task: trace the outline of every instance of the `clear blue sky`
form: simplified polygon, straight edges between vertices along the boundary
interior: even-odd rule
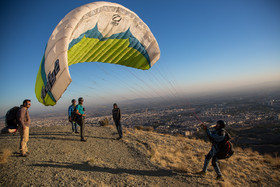
[[[1,89],[0,106],[0,116],[4,114],[6,110],[15,105],[19,105],[23,99],[28,98],[32,100],[32,111],[46,111],[59,109],[67,106],[72,98],[84,97],[87,105],[99,104],[143,97],[161,96],[167,99],[174,95],[179,95],[183,93],[206,92],[212,89],[223,88],[227,89],[231,87],[244,85],[257,84],[268,81],[280,81],[280,0],[174,0],[170,1],[164,0],[117,0],[112,2],[119,3],[133,11],[148,25],[159,43],[161,51],[161,58],[148,72],[109,64],[95,63],[86,63],[70,66],[70,72],[73,81],[55,107],[45,107],[37,101],[34,90],[35,80],[47,41],[53,30],[62,18],[73,9],[93,1],[81,0],[49,0],[11,1],[1,1],[0,58],[0,85]]]

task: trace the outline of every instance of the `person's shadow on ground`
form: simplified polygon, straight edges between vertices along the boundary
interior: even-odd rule
[[[159,176],[157,177],[166,176],[171,176],[178,175],[170,170],[161,169],[153,170],[138,170],[132,169],[118,168],[114,168],[95,166],[91,166],[88,162],[80,163],[73,163],[59,162],[55,162],[49,161],[41,164],[33,164],[30,166],[43,167],[63,168],[70,169],[84,171],[103,172],[114,174],[120,174],[125,173],[133,175],[148,176]]]

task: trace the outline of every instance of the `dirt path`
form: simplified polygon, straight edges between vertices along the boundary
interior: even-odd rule
[[[86,134],[87,142],[81,142],[79,135],[70,133],[71,129],[70,125],[66,126],[36,127],[30,128],[30,136],[29,147],[30,155],[26,158],[18,156],[19,135],[0,135],[0,152],[2,156],[5,149],[9,149],[13,152],[6,163],[0,165],[0,186],[172,186],[176,187],[181,186],[280,186],[280,162],[279,158],[274,158],[266,157],[250,150],[237,149],[234,155],[228,160],[224,160],[220,161],[220,165],[225,177],[224,183],[215,179],[216,176],[212,166],[209,166],[209,171],[206,176],[201,176],[195,173],[200,171],[203,163],[205,154],[209,151],[211,144],[198,139],[192,139],[180,136],[172,136],[139,130],[125,129],[124,138],[121,140],[115,140],[118,136],[114,127],[102,127],[96,126],[86,127]]]
[[[18,157],[18,153],[19,135],[2,135],[0,139],[2,151],[5,147],[11,149],[13,153],[7,163],[1,165],[0,186],[86,186],[157,186],[185,186],[188,182],[185,176],[171,171],[160,168],[152,164],[147,157],[135,149],[123,140],[114,140],[117,136],[114,129],[107,127],[90,127],[86,128],[87,142],[81,142],[78,135],[69,133],[71,126],[56,126],[52,127],[37,127],[31,128],[29,146],[30,155],[26,158]]]

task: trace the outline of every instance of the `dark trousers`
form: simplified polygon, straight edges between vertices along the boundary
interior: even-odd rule
[[[122,127],[120,121],[115,121],[115,124],[120,138],[122,138],[123,134],[122,136]]]
[[[84,138],[85,124],[85,118],[84,117],[80,117],[77,121],[77,122],[80,127],[80,134],[82,141]]]

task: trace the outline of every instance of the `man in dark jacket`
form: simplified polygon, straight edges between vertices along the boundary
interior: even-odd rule
[[[121,118],[121,114],[120,110],[117,105],[118,104],[114,103],[112,113],[113,119],[115,123],[119,136],[118,140],[122,138],[122,127],[120,122]]]
[[[220,145],[225,139],[225,131],[224,129],[225,125],[224,121],[220,120],[219,120],[214,128],[216,129],[214,131],[210,131],[208,127],[207,129],[207,126],[203,124],[202,125],[207,134],[207,135],[212,143],[212,147],[209,153],[206,155],[204,163],[203,169],[200,173],[204,175],[206,174],[209,163],[212,157],[212,164],[216,173],[217,173],[217,179],[219,180],[223,180],[223,176],[220,169],[218,164],[218,160],[217,153],[219,153],[220,149]]]

